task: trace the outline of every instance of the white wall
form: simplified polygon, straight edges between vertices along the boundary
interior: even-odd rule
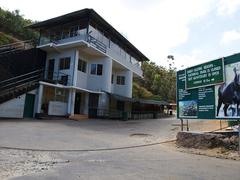
[[[80,51],[79,54],[79,58],[86,62],[87,63],[86,68],[86,73],[79,71],[77,71],[77,81],[76,86],[82,88],[87,89],[88,74],[89,60],[90,58],[84,54]]]
[[[106,57],[105,58],[95,59],[93,59],[89,60],[88,73],[89,71],[88,76],[87,85],[88,89],[96,91],[101,91],[111,92],[111,84],[112,66],[112,61],[110,58]],[[90,74],[91,63],[92,64],[102,64],[103,66],[103,74],[101,75],[94,75]]]
[[[111,84],[111,89],[113,94],[117,94],[123,96],[125,96],[131,98],[132,96],[132,89],[133,73],[131,71],[127,70],[125,71],[113,71],[114,78],[114,82],[115,83]],[[125,85],[118,85],[117,82],[117,76],[124,76],[125,78]]]
[[[67,103],[62,102],[58,101],[50,101],[49,104],[48,111],[48,115],[52,115],[61,116],[67,115]]]
[[[55,59],[54,69],[54,73],[55,72],[57,73],[58,71],[68,75],[72,78],[70,78],[71,85],[73,81],[73,72],[75,71],[73,71],[75,64],[75,58],[76,52],[75,54],[76,50],[74,49],[68,49],[70,50],[65,50],[61,52],[49,52],[47,53],[46,70],[48,70],[48,61],[51,59]],[[71,58],[70,65],[70,69],[62,70],[59,71],[60,58],[66,58],[64,57],[69,57]]]
[[[0,117],[11,118],[23,118],[26,94],[22,94],[24,95],[19,96],[16,98],[10,100],[1,104],[0,105]],[[28,94],[36,94],[37,91],[35,90],[33,90],[27,93]],[[36,99],[35,97],[35,101],[36,103]],[[34,102],[34,106],[36,105]],[[35,107],[34,108],[35,110]]]
[[[1,104],[0,105],[0,117],[13,118],[23,118],[23,116],[25,100],[26,95],[25,94],[15,98]]]

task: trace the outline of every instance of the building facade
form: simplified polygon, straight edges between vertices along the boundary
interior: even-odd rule
[[[39,115],[43,114],[59,116],[67,116],[77,114],[83,114],[88,115],[92,109],[102,110],[102,112],[111,110],[124,111],[131,111],[131,104],[122,100],[116,99],[110,95],[116,95],[127,98],[132,98],[132,85],[133,77],[142,77],[141,62],[149,60],[142,53],[92,9],[84,9],[79,11],[68,14],[31,25],[30,28],[34,29],[40,32],[39,42],[37,48],[46,52],[46,59],[44,71],[44,80],[39,82],[39,87],[36,91],[34,114]]]

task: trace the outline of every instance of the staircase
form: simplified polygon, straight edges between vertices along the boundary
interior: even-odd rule
[[[43,69],[39,69],[28,73],[18,76],[8,79],[1,81],[0,82],[0,104],[9,100],[17,97],[28,92],[29,91],[33,90],[38,87],[39,83],[39,82],[43,77],[44,70]]]
[[[5,55],[9,53],[16,53],[20,51],[27,50],[33,48],[35,43],[34,42],[33,40],[27,40],[25,41],[21,41],[14,43],[4,45],[0,46],[0,57]]]

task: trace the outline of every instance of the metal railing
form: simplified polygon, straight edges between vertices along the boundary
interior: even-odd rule
[[[4,45],[0,46],[0,55],[4,54],[9,53],[20,50],[26,50],[34,47],[35,45],[34,41],[32,40],[28,40],[24,41],[21,41],[14,43]]]
[[[87,35],[87,42],[95,47],[101,51],[105,53],[106,53],[107,50],[107,46],[102,42],[90,35]]]
[[[133,119],[137,120],[138,119],[154,119],[166,117],[168,116],[166,113],[157,111],[129,111],[122,111],[114,109],[93,108],[89,108],[89,118],[93,118],[108,119],[119,119],[124,120]]]
[[[40,80],[42,79],[43,75],[43,69],[39,69],[22,75],[5,80],[1,81],[0,84],[0,97],[8,96],[9,95],[14,95],[17,91],[21,92],[20,91],[24,92],[26,90],[30,87],[37,85]]]
[[[45,75],[43,80],[50,83],[57,84],[67,85],[71,85],[71,77],[70,75],[57,71],[59,72],[45,70]]]

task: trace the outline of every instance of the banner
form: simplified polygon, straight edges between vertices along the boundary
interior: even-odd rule
[[[177,72],[177,117],[183,119],[222,119],[227,118],[236,119],[240,119],[240,54],[236,54],[231,56],[226,57],[188,68]]]

